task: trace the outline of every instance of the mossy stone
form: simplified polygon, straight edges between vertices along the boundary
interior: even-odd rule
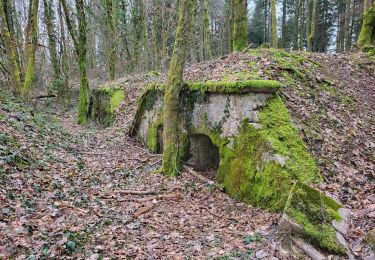
[[[111,86],[106,85],[101,87],[97,89],[93,89],[91,92],[89,106],[88,110],[89,118],[95,121],[104,126],[111,126],[115,119],[115,111],[117,108],[125,98],[125,93],[123,88],[117,85]]]
[[[366,240],[368,244],[369,244],[373,251],[374,250],[375,252],[375,228],[371,230],[370,230],[366,237]]]

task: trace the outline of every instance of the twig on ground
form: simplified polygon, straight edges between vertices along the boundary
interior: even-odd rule
[[[153,195],[157,192],[149,190],[144,191],[132,190],[119,190],[121,191],[117,191],[114,193],[118,193],[122,195]]]
[[[211,212],[208,208],[204,207],[202,207],[202,208],[215,217],[219,219],[223,218],[222,217],[215,214]]]
[[[178,200],[182,197],[180,193],[173,193],[171,194],[157,195],[143,198],[139,199],[131,198],[127,198],[118,200],[118,202],[134,202],[141,203],[149,201],[158,200]]]

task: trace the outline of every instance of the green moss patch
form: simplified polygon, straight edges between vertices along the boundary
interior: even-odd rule
[[[217,82],[210,82],[192,83],[188,83],[186,87],[189,91],[203,91],[207,92],[230,93],[236,93],[257,92],[272,93],[277,91],[281,86],[279,82],[271,80],[246,80],[242,81],[238,81],[228,82],[223,81]]]
[[[104,86],[97,89],[93,89],[91,93],[88,111],[89,118],[97,122],[102,125],[107,126],[111,126],[115,119],[115,111],[120,104],[125,98],[125,94],[123,88],[118,86]]]

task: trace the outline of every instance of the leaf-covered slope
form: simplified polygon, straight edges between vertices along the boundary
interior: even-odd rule
[[[57,118],[50,117],[36,110],[21,103],[15,101],[4,93],[0,93],[0,174],[5,182],[8,175],[22,171],[27,172],[31,170],[48,170],[48,163],[57,161],[59,157],[58,153],[62,150],[68,149],[74,140],[73,136],[65,131],[57,124],[58,120]]]

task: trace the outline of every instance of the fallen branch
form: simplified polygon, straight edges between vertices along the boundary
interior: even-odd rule
[[[208,208],[204,207],[201,207],[208,212],[210,214],[219,219],[221,219],[223,218],[211,212]]]
[[[151,205],[143,207],[140,208],[133,213],[133,217],[137,218],[144,214],[148,212],[156,206],[156,204],[151,204]]]
[[[118,202],[134,202],[141,203],[149,201],[158,200],[178,200],[182,197],[180,193],[175,193],[171,194],[168,194],[152,196],[144,198],[139,199],[131,198],[127,198],[118,200]]]
[[[118,193],[122,195],[153,195],[157,192],[149,190],[147,191],[130,190],[121,190],[114,193]]]
[[[292,241],[307,255],[313,260],[322,260],[326,259],[324,255],[323,255],[312,246],[298,239],[294,238],[292,238]]]

